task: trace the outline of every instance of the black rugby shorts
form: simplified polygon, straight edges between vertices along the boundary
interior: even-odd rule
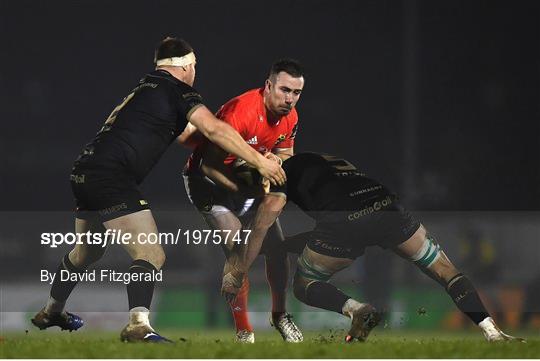
[[[357,203],[355,207],[347,207],[351,210],[326,211],[327,215],[320,218],[317,222],[314,230],[286,239],[289,249],[298,251],[299,245],[304,241],[306,246],[317,253],[333,257],[355,259],[363,254],[367,246],[378,246],[384,248],[392,248],[409,239],[420,228],[420,222],[400,204],[398,197],[385,190],[374,197]]]
[[[136,181],[128,175],[121,172],[102,170],[83,170],[75,168],[70,176],[71,187],[76,201],[76,217],[80,219],[98,219],[102,222],[104,222],[126,215],[150,208],[148,203],[139,191]]]

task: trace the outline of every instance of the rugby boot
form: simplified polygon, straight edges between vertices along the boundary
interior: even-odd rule
[[[248,344],[252,344],[255,343],[255,337],[253,332],[246,330],[241,330],[236,333],[235,342]]]
[[[153,330],[150,326],[146,325],[131,325],[127,324],[122,331],[120,337],[121,341],[126,342],[140,342],[163,343],[172,343],[174,342],[160,335]]]
[[[526,342],[525,339],[508,335],[501,331],[495,323],[491,317],[488,317],[481,322],[480,322],[479,326],[480,326],[487,341],[492,342],[517,341],[518,342]]]
[[[62,330],[75,331],[80,328],[84,325],[84,321],[78,316],[74,314],[66,312],[51,314],[46,313],[43,308],[31,320],[32,324],[33,324],[41,330],[43,330],[50,327],[57,326]]]
[[[277,320],[273,320],[270,316],[270,325],[274,327],[281,335],[285,342],[294,343],[298,343],[303,341],[303,335],[301,331],[297,326],[292,320],[293,316],[287,313],[283,313],[285,314],[280,315]]]
[[[372,329],[377,326],[381,319],[381,314],[372,306],[368,304],[361,304],[363,305],[348,314],[351,317],[352,321],[351,327],[346,336],[345,339],[346,342],[351,342],[356,339],[360,341],[365,341],[369,334]]]

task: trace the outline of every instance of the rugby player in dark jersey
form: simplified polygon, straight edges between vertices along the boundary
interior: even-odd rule
[[[77,206],[75,225],[77,234],[105,232],[105,228],[130,234],[132,242],[123,245],[133,260],[129,272],[131,281],[127,286],[130,313],[129,322],[120,335],[123,341],[169,341],[156,333],[149,323],[149,311],[154,289],[155,275],[161,268],[166,258],[162,246],[138,241],[151,234],[157,234],[157,228],[148,203],[137,187],[154,166],[168,147],[182,132],[189,122],[210,140],[229,152],[247,160],[276,184],[283,184],[286,176],[278,164],[264,157],[248,145],[234,129],[218,119],[203,105],[201,95],[192,87],[195,77],[195,57],[192,47],[184,40],[177,38],[165,38],[158,46],[155,53],[156,69],[142,78],[129,95],[113,110],[96,136],[83,150],[74,164],[70,179]],[[73,278],[61,280],[60,274],[81,274],[93,263],[102,257],[106,248],[89,242],[80,243],[62,259],[52,285],[50,296],[46,305],[31,321],[42,330],[55,325],[73,332],[84,324],[80,317],[64,311],[65,302],[77,283]]]
[[[356,258],[363,254],[365,247],[375,245],[393,250],[398,255],[414,263],[425,273],[444,287],[458,308],[480,327],[488,341],[499,341],[517,339],[502,332],[487,312],[474,287],[467,277],[458,271],[419,221],[403,208],[396,196],[380,183],[364,176],[348,161],[324,154],[302,153],[289,158],[282,164],[287,176],[287,185],[272,188],[262,201],[256,213],[246,255],[234,265],[226,265],[229,272],[224,275],[222,290],[228,299],[235,296],[244,276],[260,250],[267,230],[272,224],[288,200],[293,202],[316,221],[315,229],[287,239],[290,245],[300,245],[298,266],[294,281],[294,292],[296,297],[305,304],[339,313],[351,318],[352,324],[345,341],[365,340],[371,330],[380,321],[380,314],[370,305],[353,299],[328,282],[335,273],[351,265]]]

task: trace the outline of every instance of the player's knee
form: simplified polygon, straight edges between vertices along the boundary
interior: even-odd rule
[[[418,240],[418,242],[424,242],[428,236],[426,228],[422,225],[420,225],[420,226],[418,229],[411,238]]]
[[[83,247],[77,246],[70,252],[69,256],[70,260],[74,266],[80,269],[84,269],[91,265],[100,259],[103,255],[105,251],[104,247],[97,246],[93,247]]]
[[[332,277],[332,273],[316,264],[313,264],[307,256],[305,252],[303,252],[298,259],[297,264],[297,270],[294,278],[293,289],[296,298],[305,303],[307,299],[306,293],[307,287],[314,282],[326,282]]]
[[[86,258],[82,253],[78,247],[76,247],[71,251],[69,253],[69,260],[73,265],[74,266],[79,269],[84,269],[90,264],[86,262]]]
[[[148,261],[158,270],[160,270],[164,264],[166,259],[166,256],[164,251],[162,247],[156,247],[156,248],[152,253],[150,258]]]
[[[165,262],[166,258],[163,248],[157,245],[152,247],[147,247],[139,249],[136,251],[132,258],[146,261],[150,263],[158,270],[160,270]]]

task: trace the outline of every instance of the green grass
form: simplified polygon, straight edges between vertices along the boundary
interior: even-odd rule
[[[6,333],[0,341],[0,357],[5,358],[536,358],[540,357],[540,338],[538,334],[520,335],[528,338],[527,343],[488,344],[478,332],[472,333],[416,333],[388,330],[375,330],[366,343],[343,344],[343,331],[310,332],[305,334],[306,340],[301,344],[285,344],[276,332],[260,332],[256,334],[257,343],[253,345],[240,345],[232,342],[232,331],[190,331],[170,330],[162,333],[177,342],[173,345],[153,344],[126,344],[120,342],[116,333],[85,332],[81,331],[72,333],[31,330],[27,333]]]

